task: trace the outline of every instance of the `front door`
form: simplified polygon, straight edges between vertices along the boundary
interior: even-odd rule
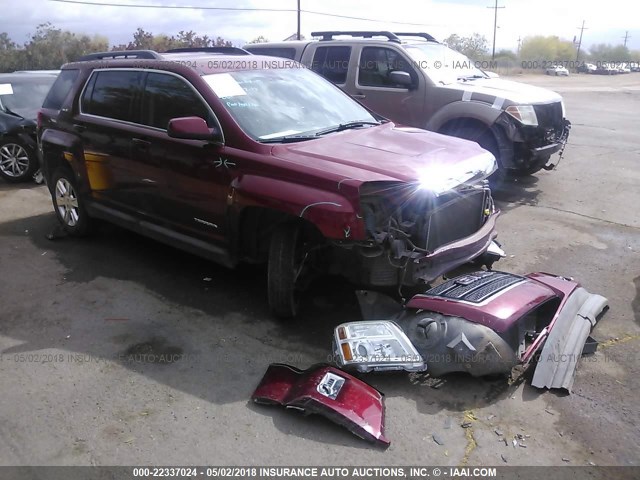
[[[150,72],[146,78],[142,106],[142,122],[155,131],[150,137],[150,160],[163,168],[167,181],[167,188],[161,200],[162,220],[169,223],[171,227],[189,234],[224,243],[227,235],[225,219],[227,193],[234,173],[237,160],[234,156],[228,155],[224,146],[209,141],[176,139],[169,137],[166,131],[169,119],[196,116],[205,119],[210,127],[220,128],[216,117],[197,90],[184,78],[172,73]]]
[[[397,123],[422,128],[426,125],[424,118],[425,88],[424,81],[421,81],[417,72],[407,57],[397,50],[382,46],[363,46],[360,52],[353,82],[348,84],[345,89],[351,96],[375,112]],[[390,78],[391,71],[403,71],[410,74],[413,84],[411,88],[393,83]]]

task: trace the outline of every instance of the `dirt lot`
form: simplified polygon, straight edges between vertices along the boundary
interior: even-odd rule
[[[555,172],[544,172],[508,185],[495,194],[504,213],[499,223],[500,237],[508,254],[498,268],[518,273],[545,271],[578,278],[588,290],[609,297],[611,309],[593,333],[602,342],[599,352],[581,364],[571,396],[539,391],[525,383],[509,386],[502,380],[475,379],[461,375],[435,381],[420,374],[369,375],[368,380],[386,394],[388,450],[374,448],[328,421],[274,408],[254,406],[247,400],[270,362],[285,362],[304,367],[327,358],[333,324],[360,318],[353,292],[340,282],[319,282],[306,302],[306,314],[298,322],[278,323],[267,314],[264,270],[248,266],[232,272],[108,225],[91,239],[48,241],[46,236],[56,224],[45,187],[0,185],[0,386],[0,464],[41,464],[64,465],[201,464],[478,465],[519,465],[640,465],[640,411],[636,394],[640,389],[640,156],[640,73],[613,77],[583,76],[560,77],[530,76],[517,78],[562,91],[573,127],[566,156]],[[179,355],[174,363],[144,363],[149,353]],[[513,447],[510,442],[516,434],[524,435],[527,448]],[[500,441],[495,429],[502,431],[510,445]],[[434,443],[434,433],[445,445]]]

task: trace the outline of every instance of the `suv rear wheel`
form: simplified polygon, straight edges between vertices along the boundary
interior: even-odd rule
[[[300,226],[289,223],[278,226],[271,238],[268,263],[268,297],[270,307],[274,315],[283,318],[290,318],[296,316],[299,308],[300,292],[298,280],[302,272],[305,257],[302,246]]]
[[[11,137],[5,137],[0,143],[0,176],[9,182],[14,183],[25,181],[31,178],[37,169],[37,160],[34,155],[30,155],[26,147],[18,139]]]
[[[86,211],[82,198],[78,195],[78,191],[75,179],[72,171],[66,168],[61,168],[55,172],[52,178],[52,199],[56,215],[64,230],[71,235],[76,236],[82,236],[88,233],[90,225],[90,219]]]

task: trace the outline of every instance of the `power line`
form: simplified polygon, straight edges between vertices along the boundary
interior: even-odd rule
[[[53,2],[60,3],[84,5],[135,8],[168,9],[214,10],[215,11],[249,11],[303,13],[314,15],[372,22],[397,24],[398,25],[421,26],[434,26],[427,24],[421,23],[393,21],[344,15],[334,14],[309,10],[247,7],[218,7],[196,6],[172,5],[133,4],[105,2],[93,2],[81,0],[47,0]]]
[[[349,19],[365,21],[384,23],[388,23],[401,25],[418,26],[436,26],[433,24],[418,23],[408,22],[400,22],[396,21],[375,19],[359,17],[327,13],[307,10],[302,10],[303,13],[305,13],[322,16],[327,16],[331,17]]]
[[[47,0],[49,1],[59,3],[75,4],[97,6],[121,7],[136,8],[169,9],[180,9],[203,10],[242,11],[260,11],[283,12],[296,12],[296,9],[257,8],[247,7],[215,7],[195,6],[173,5],[132,4],[101,2],[94,2],[79,0]]]

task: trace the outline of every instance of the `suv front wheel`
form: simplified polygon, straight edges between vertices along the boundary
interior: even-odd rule
[[[88,233],[90,225],[90,219],[85,208],[83,199],[79,196],[76,182],[72,170],[63,168],[56,171],[53,176],[51,181],[52,189],[52,199],[56,215],[64,230],[69,234],[75,236],[82,236]]]
[[[302,233],[300,227],[292,222],[277,227],[271,238],[268,262],[268,293],[269,305],[274,315],[283,318],[295,317],[298,313],[300,297],[300,285],[298,281],[301,275],[304,265],[305,255],[303,250]]]

